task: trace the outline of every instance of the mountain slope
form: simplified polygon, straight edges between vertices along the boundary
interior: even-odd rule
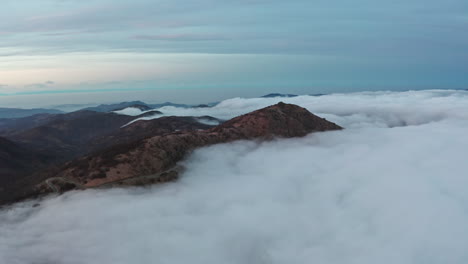
[[[211,129],[200,131],[176,132],[164,135],[155,136],[128,144],[119,145],[74,161],[66,165],[56,176],[71,179],[86,187],[95,187],[108,183],[130,178],[161,173],[172,168],[192,150],[196,148],[213,144],[229,142],[242,139],[270,139],[276,137],[300,137],[312,132],[342,129],[339,126],[314,115],[305,109],[294,105],[281,103],[235,118],[221,125]]]
[[[47,156],[39,154],[25,148],[7,139],[0,137],[0,201],[7,201],[10,199],[15,197],[19,191],[28,186],[26,186],[21,183],[24,178],[35,170],[43,166],[47,161]]]
[[[23,144],[39,152],[48,153],[55,156],[60,160],[65,160],[91,151],[94,147],[88,144],[92,139],[111,133],[117,130],[122,126],[134,119],[134,117],[115,114],[113,113],[104,113],[89,111],[79,111],[56,117],[50,122],[34,128],[22,131],[9,137],[10,139]]]
[[[177,131],[192,131],[208,129],[214,126],[199,121],[200,118],[190,117],[169,116],[167,117],[161,117],[156,119],[146,120],[140,120],[123,127],[113,133],[100,137],[95,138],[91,141],[91,145],[98,146],[96,149],[107,147],[114,145],[128,143],[150,137],[151,136],[163,135]],[[210,118],[213,120],[218,120],[211,117],[200,117],[206,119]]]
[[[0,118],[0,135],[6,137],[10,135],[16,134],[22,131],[43,125],[47,123],[52,121],[60,115],[58,114],[49,114],[38,114],[26,117],[18,118]]]
[[[59,172],[60,162],[65,161],[82,154],[108,147],[115,147],[120,144],[128,144],[151,136],[167,134],[176,131],[193,131],[210,128],[214,126],[199,123],[198,118],[188,117],[164,117],[157,119],[138,121],[124,127],[121,126],[136,118],[109,113],[100,113],[89,111],[81,111],[61,116],[49,123],[20,133],[16,136],[16,140],[22,140],[21,145],[0,137],[0,193],[0,204],[32,196],[31,190],[36,185]]]
[[[44,109],[40,108],[34,109],[28,109],[8,108],[0,108],[0,118],[19,118],[26,117],[38,114],[56,114],[63,113],[62,111],[54,109]]]

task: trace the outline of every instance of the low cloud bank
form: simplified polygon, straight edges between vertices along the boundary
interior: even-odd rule
[[[468,118],[466,111],[466,104],[468,97],[468,91],[444,90],[429,90],[425,91],[391,92],[368,92],[344,94],[333,94],[321,96],[301,96],[290,98],[253,98],[249,99],[239,98],[228,99],[211,108],[188,108],[166,107],[158,109],[166,115],[187,116],[202,116],[207,115],[222,119],[229,119],[282,101],[286,103],[296,104],[306,108],[310,111],[348,128],[371,127],[390,127],[423,124],[444,119],[448,117],[459,117]]]
[[[426,92],[415,92],[407,97],[391,93],[374,94],[350,95],[348,103],[343,94],[332,98],[320,97],[303,106],[322,110],[353,129],[313,134],[303,138],[260,143],[244,141],[213,146],[197,150],[183,163],[187,170],[178,182],[165,185],[139,188],[73,192],[43,200],[39,207],[31,207],[36,201],[21,203],[0,212],[0,263],[195,263],[304,263],[341,264],[406,263],[410,264],[468,263],[468,184],[466,154],[468,147],[468,101],[466,95],[449,93],[445,96],[438,92],[432,97]],[[241,112],[260,106],[256,99],[233,99],[225,101],[219,106]],[[411,126],[393,127],[394,118]],[[383,109],[391,109],[387,117]]]

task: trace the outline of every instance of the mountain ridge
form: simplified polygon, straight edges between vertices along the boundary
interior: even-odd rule
[[[34,173],[19,173],[14,184],[0,185],[0,188],[7,188],[8,197],[0,197],[0,203],[16,201],[54,192],[61,192],[73,189],[93,188],[160,183],[177,180],[179,171],[177,164],[196,148],[239,140],[270,140],[276,138],[302,137],[310,133],[316,132],[343,129],[337,125],[314,115],[304,108],[292,104],[279,103],[234,118],[225,122],[209,116],[195,117],[183,117],[171,116],[148,120],[140,120],[125,126],[121,125],[136,117],[115,114],[89,111],[80,111],[63,115],[46,125],[34,128],[16,136],[17,140],[24,150],[31,150],[31,153],[48,153],[44,160],[48,167]],[[38,170],[45,163],[36,162]],[[63,158],[60,164],[54,159]]]
[[[61,111],[56,109],[36,108],[29,109],[15,108],[0,108],[0,118],[6,118],[4,119],[15,118],[19,118],[31,116],[38,114],[57,114],[64,113]]]
[[[155,136],[125,145],[116,146],[102,151],[93,155],[84,157],[69,163],[56,176],[71,179],[87,187],[94,187],[114,181],[135,177],[161,173],[172,168],[191,151],[196,148],[221,143],[225,143],[237,140],[250,140],[254,139],[267,140],[277,137],[301,137],[313,132],[343,129],[337,125],[314,115],[305,109],[294,105],[280,103],[238,117],[213,128],[200,131],[176,132]]]

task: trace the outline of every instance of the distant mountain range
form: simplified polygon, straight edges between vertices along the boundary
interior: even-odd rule
[[[277,97],[286,98],[290,98],[299,96],[300,95],[290,94],[273,93],[269,93],[271,94],[268,94],[260,97],[263,98],[273,98]],[[309,94],[309,96],[320,96],[327,95],[322,93],[318,93],[316,94]]]
[[[266,95],[261,96],[261,98],[267,98],[284,97],[296,97],[299,95],[291,94],[287,94],[275,93],[271,93]]]
[[[41,108],[33,109],[28,109],[8,108],[0,108],[0,118],[18,118],[30,116],[37,114],[42,114],[46,113],[51,114],[56,114],[63,113],[62,111],[54,109],[45,109]]]
[[[55,107],[62,109],[73,109],[73,112],[81,111],[85,111],[102,112],[102,113],[115,111],[127,108],[128,107],[133,107],[138,108],[144,111],[167,106],[179,107],[188,108],[193,106],[182,104],[177,104],[168,102],[157,104],[149,104],[139,101],[133,101],[129,102],[123,102],[112,104],[102,104],[97,106],[87,107],[82,108],[80,105],[59,105]],[[2,122],[5,122],[5,119],[15,119],[27,117],[31,117],[40,114],[61,114],[66,112],[61,110],[55,109],[45,109],[41,108],[33,109],[7,108],[0,108],[0,130]]]
[[[120,110],[133,105],[143,105],[147,106],[147,104],[143,102],[139,101],[133,101],[129,102],[124,102],[113,104],[103,104],[93,107],[88,107],[81,110],[83,110],[99,112],[109,112],[117,110]]]
[[[191,107],[190,105],[182,104],[177,104],[169,102],[162,103],[158,104],[148,104],[141,101],[132,101],[128,102],[124,102],[113,104],[102,104],[98,106],[93,107],[89,107],[82,109],[85,110],[100,112],[108,112],[120,110],[124,109],[128,107],[134,107],[143,110],[144,107],[147,110],[164,107],[167,106],[180,107],[187,108]]]
[[[56,105],[54,109],[42,108],[31,109],[9,108],[0,108],[0,130],[3,119],[8,119],[29,117],[40,114],[59,114],[67,112],[73,112],[83,110],[98,112],[109,112],[121,110],[130,107],[138,108],[143,111],[160,108],[168,106],[184,108],[197,108],[212,107],[218,104],[220,102],[213,102],[205,104],[192,105],[167,102],[155,104],[150,104],[140,101],[131,101],[127,102],[122,102],[110,104],[102,104],[95,106],[89,106],[89,104],[78,104]],[[297,97],[298,95],[293,94],[271,93],[262,96],[259,98],[273,98],[277,97],[282,98],[286,98]],[[310,96],[320,96],[325,94],[313,94]]]

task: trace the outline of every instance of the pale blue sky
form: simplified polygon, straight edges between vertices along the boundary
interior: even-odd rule
[[[268,0],[58,0],[2,0],[0,12],[0,97],[11,97],[16,94],[84,93],[97,92],[91,98],[109,93],[151,91],[161,100],[178,97],[180,101],[189,102],[200,92],[207,94],[207,101],[229,96],[253,96],[268,92],[311,93],[341,92],[367,90],[396,90],[441,88],[452,89],[468,88],[468,2],[464,0],[403,0],[387,1],[365,0],[300,0],[290,1]]]

